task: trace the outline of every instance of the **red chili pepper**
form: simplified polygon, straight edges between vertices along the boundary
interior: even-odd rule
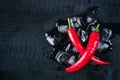
[[[85,51],[82,53],[84,53],[79,59],[79,60],[69,67],[67,68],[66,69],[67,72],[71,72],[76,71],[82,69],[87,63],[88,65],[89,60],[90,61],[96,50],[97,49],[100,38],[100,37],[99,33],[95,32],[92,32],[90,35],[90,37],[88,43],[88,44]]]
[[[95,53],[95,52],[97,49],[100,38],[100,36],[98,32],[97,33],[99,25],[97,25],[96,31],[95,31],[90,34],[90,38],[89,39],[88,44],[84,52],[82,53],[84,53],[79,59],[79,60],[69,67],[67,68],[66,69],[67,72],[72,72],[82,69],[87,63],[88,65],[88,63],[91,59]]]
[[[84,53],[83,52],[85,49],[77,34],[75,30],[75,29],[70,27],[70,22],[68,17],[68,26],[69,24],[68,34],[69,38],[73,45],[78,51],[79,53],[83,55]],[[93,56],[91,60],[96,64],[101,65],[111,64],[109,62],[103,61],[98,58],[95,56]]]

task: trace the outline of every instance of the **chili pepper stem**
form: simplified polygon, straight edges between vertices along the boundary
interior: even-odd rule
[[[67,18],[68,22],[68,29],[71,28],[70,20],[71,19]]]
[[[101,24],[98,24],[95,29],[95,30],[93,31],[98,32],[100,25]]]

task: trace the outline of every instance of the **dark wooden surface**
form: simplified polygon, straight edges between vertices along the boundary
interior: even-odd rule
[[[120,57],[119,59],[120,53],[120,35],[118,34],[119,30],[120,20],[120,1],[116,0],[0,0],[0,80],[120,80],[120,76],[119,78],[120,72]],[[56,22],[59,18],[66,18],[64,17],[75,15],[84,12],[87,8],[92,6],[98,6],[100,9],[98,15],[99,15],[99,19],[104,22],[109,24],[114,33],[115,37],[112,39],[113,45],[113,51],[107,53],[102,55],[101,57],[111,62],[111,64],[106,66],[86,66],[83,70],[73,73],[66,73],[59,64],[49,59],[50,52],[52,48],[47,42],[44,37],[44,33],[54,27]]]

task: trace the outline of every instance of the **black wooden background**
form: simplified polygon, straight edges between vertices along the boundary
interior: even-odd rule
[[[0,80],[120,80],[120,50],[120,35],[118,34],[120,25],[120,1],[118,0],[0,0]],[[109,25],[113,30],[115,36],[112,40],[113,44],[113,51],[104,54],[100,57],[111,62],[111,64],[106,66],[87,66],[83,69],[80,71],[73,73],[66,73],[59,64],[49,59],[50,53],[50,52],[52,48],[47,42],[44,37],[44,33],[54,27],[56,22],[59,18],[63,18],[67,16],[70,16],[78,14],[84,12],[87,8],[93,6],[98,6],[100,9],[98,15],[99,15],[99,19],[104,22],[111,24]]]

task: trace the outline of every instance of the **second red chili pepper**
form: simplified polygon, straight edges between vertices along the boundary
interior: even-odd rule
[[[84,53],[79,59],[79,60],[69,67],[67,68],[66,69],[67,72],[72,72],[82,69],[87,63],[88,65],[88,63],[91,59],[92,57],[95,53],[96,49],[97,49],[100,38],[100,36],[98,32],[92,32],[90,35],[90,36],[87,47],[86,48],[84,52],[82,53]]]

